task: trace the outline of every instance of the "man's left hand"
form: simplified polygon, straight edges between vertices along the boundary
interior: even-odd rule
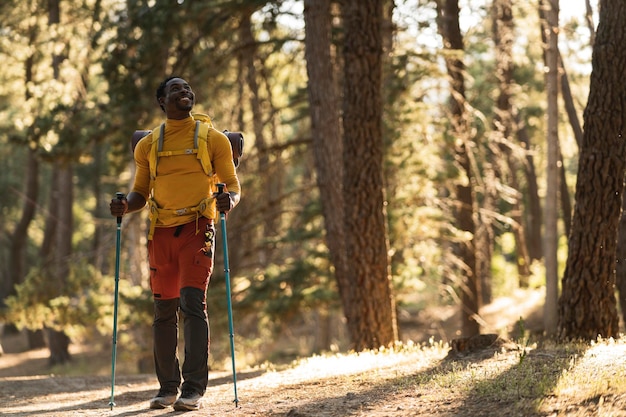
[[[230,211],[234,205],[229,192],[222,192],[224,193],[217,194],[216,197],[216,207],[218,211],[222,213],[226,213]]]

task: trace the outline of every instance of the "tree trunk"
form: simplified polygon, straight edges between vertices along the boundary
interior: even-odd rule
[[[10,287],[7,294],[14,294],[15,286],[23,281],[27,273],[26,266],[26,256],[25,252],[27,243],[29,225],[34,217],[36,209],[36,205],[39,192],[39,163],[35,151],[29,146],[27,165],[27,170],[26,174],[23,212],[20,221],[14,230],[11,249],[11,274]],[[38,349],[46,346],[42,330],[26,330],[29,349]]]
[[[480,278],[477,274],[476,253],[475,195],[474,184],[475,180],[470,161],[469,130],[465,105],[464,64],[457,54],[446,55],[446,65],[451,84],[450,86],[451,94],[449,102],[453,132],[455,136],[455,158],[464,179],[457,182],[456,189],[456,209],[454,214],[458,229],[466,233],[467,238],[457,246],[458,257],[463,264],[461,288],[462,294],[461,301],[462,333],[463,337],[469,337],[480,333],[480,326],[477,320],[481,303]],[[439,0],[437,4],[438,14],[438,28],[443,38],[444,48],[449,51],[462,52],[464,48],[459,22],[459,10],[458,0]]]
[[[38,175],[39,173],[39,161],[37,160],[36,151],[30,147],[27,153],[26,174],[24,188],[24,192],[21,197],[23,201],[22,215],[12,234],[11,245],[10,266],[10,279],[8,283],[8,288],[3,287],[0,295],[0,299],[4,300],[6,296],[15,293],[15,286],[23,281],[27,273],[26,266],[26,248],[28,240],[28,228],[35,215],[38,195],[39,183]]]
[[[571,127],[578,147],[580,148],[582,141],[583,131],[579,121],[571,90],[570,83],[559,52],[559,70],[561,74],[560,80],[561,82],[561,94]]]
[[[548,71],[546,75],[547,97],[547,124],[548,128],[547,137],[547,179],[544,218],[544,256],[546,272],[546,294],[544,310],[544,329],[548,335],[555,334],[557,323],[558,279],[558,263],[557,254],[558,246],[557,223],[558,217],[559,169],[558,164],[559,158],[558,125],[558,92],[559,88],[558,77],[558,0],[546,0],[540,3],[540,8],[547,7],[546,18],[543,26],[547,41],[545,54]]]
[[[49,279],[49,291],[50,299],[60,295],[69,275],[71,260],[73,227],[72,222],[73,190],[73,172],[70,159],[62,156],[57,156],[53,164],[52,183],[46,230],[42,250],[45,255],[41,258],[45,264],[44,268]],[[50,351],[49,364],[57,364],[64,363],[70,360],[69,348],[69,337],[61,330],[46,328],[48,347]],[[60,23],[60,0],[49,0],[48,5],[48,22],[51,27]],[[53,52],[52,59],[53,78],[58,80],[60,75],[60,65],[63,60],[63,56]]]
[[[530,147],[530,139],[526,128],[523,123],[519,114],[515,114],[515,119],[517,130],[517,138],[522,148],[525,149],[526,153],[523,163],[523,169],[526,182],[526,187],[524,193],[526,201],[524,205],[526,209],[524,214],[525,234],[530,262],[536,261],[543,258],[542,225],[543,220],[538,183],[533,154]]]
[[[513,61],[514,29],[513,21],[512,0],[494,0],[493,7],[494,39],[496,50],[496,73],[499,85],[499,96],[497,102],[497,106],[494,129],[497,133],[497,138],[498,147],[506,164],[501,171],[508,171],[508,176],[502,175],[502,179],[508,182],[511,187],[519,193],[513,197],[510,213],[512,229],[516,244],[516,258],[519,286],[523,288],[528,286],[529,278],[531,274],[530,267],[530,258],[525,235],[522,215],[521,192],[517,176],[519,171],[518,160],[513,151],[513,133],[517,128],[515,118],[512,93],[514,68]]]
[[[626,64],[626,51],[623,47],[626,36],[626,4],[617,0],[601,1],[599,25],[593,51],[589,98],[584,114],[584,129],[582,146],[579,161],[572,229],[569,239],[568,256],[562,284],[562,293],[559,303],[558,335],[562,338],[581,338],[592,340],[598,336],[613,337],[618,335],[619,327],[615,296],[615,267],[617,244],[617,235],[624,188],[624,175],[626,168],[626,150],[623,136],[626,89],[621,68]]]
[[[72,212],[73,200],[73,171],[70,160],[66,161],[56,161],[57,175],[52,179],[59,184],[56,188],[58,194],[54,202],[58,207],[57,217],[49,220],[56,223],[54,238],[53,250],[49,259],[49,278],[53,284],[50,298],[60,295],[70,274],[70,270],[72,250],[73,218]],[[49,363],[53,365],[68,362],[71,358],[68,348],[70,340],[63,330],[47,328],[46,333],[48,345],[50,352]]]
[[[326,233],[326,244],[329,250],[330,261],[334,268],[335,277],[346,316],[349,309],[350,278],[346,271],[347,262],[345,248],[343,182],[343,148],[339,107],[335,73],[331,52],[332,38],[331,0],[305,0],[304,5],[306,58],[308,77],[308,87],[311,117],[311,129],[313,133],[313,148],[318,185]]]
[[[58,331],[50,328],[46,328],[45,333],[47,344],[50,351],[50,355],[48,361],[49,366],[64,364],[71,361],[69,350],[70,338],[62,331]]]
[[[261,180],[264,193],[263,212],[263,235],[267,243],[260,255],[266,259],[271,259],[272,247],[271,243],[278,230],[278,220],[280,216],[280,204],[281,192],[279,184],[281,177],[276,170],[276,166],[271,165],[269,145],[267,137],[264,133],[264,127],[266,123],[263,119],[263,115],[268,113],[263,108],[256,66],[257,44],[252,31],[251,17],[253,10],[247,10],[242,16],[240,28],[241,41],[243,52],[241,57],[245,68],[247,86],[250,93],[250,109],[253,116],[253,126],[255,145],[258,151],[258,172],[266,173]]]
[[[46,275],[47,287],[41,291],[46,291],[47,298],[51,299],[60,295],[64,285],[64,281],[69,273],[69,255],[67,251],[67,241],[63,240],[62,235],[67,234],[68,226],[67,222],[68,214],[63,212],[66,205],[62,200],[67,197],[69,191],[65,189],[64,179],[67,175],[61,167],[62,163],[58,160],[53,163],[51,179],[51,183],[44,238],[40,253],[41,264],[42,269]],[[67,337],[64,333],[48,326],[44,329],[46,342],[50,351],[49,361],[50,365],[66,362],[71,357],[64,341]],[[71,232],[70,234],[70,253],[71,251]],[[72,183],[70,177],[70,188]]]
[[[582,129],[579,122],[566,71],[564,67],[558,46],[556,52],[558,63],[558,75],[559,80],[554,82],[560,82],[561,90],[561,94],[570,125],[579,148],[582,141]],[[571,200],[566,176],[565,165],[562,156],[560,144],[557,137],[556,151],[558,155],[559,197],[562,213],[562,218],[565,230],[565,235],[569,236],[571,229]],[[544,23],[547,19],[546,12],[547,7],[543,2],[539,9],[539,15],[542,26],[541,36],[544,44],[548,43],[548,38],[549,30],[544,29]],[[544,60],[548,66],[546,53],[544,50]]]
[[[349,293],[344,296],[347,301],[347,323],[353,347],[357,350],[386,346],[397,340],[397,330],[394,301],[391,289],[385,219],[383,177],[382,98],[381,90],[382,72],[382,0],[363,2],[359,0],[348,0],[343,5],[345,43],[344,48],[344,168],[345,227],[347,255],[347,268],[350,285]]]
[[[596,34],[595,32],[595,28],[593,20],[593,11],[590,0],[585,0],[585,20],[590,33],[590,46],[594,47]],[[597,5],[600,2],[596,2]]]
[[[567,186],[566,169],[561,151],[560,142],[557,142],[556,148],[558,161],[557,165],[558,167],[558,179],[559,199],[561,211],[561,218],[563,222],[565,236],[569,236],[571,229],[571,216],[572,210],[571,199],[568,184]],[[557,219],[559,217],[557,213]]]

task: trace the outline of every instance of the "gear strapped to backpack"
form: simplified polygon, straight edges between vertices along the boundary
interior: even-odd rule
[[[165,123],[152,130],[136,130],[131,139],[131,148],[133,152],[138,142],[147,135],[152,134],[149,158],[150,174],[150,189],[152,193],[157,173],[157,165],[159,157],[196,154],[205,174],[209,176],[214,175],[208,150],[209,132],[213,127],[209,116],[203,114],[196,113],[192,114],[196,124],[194,135],[194,148],[169,151],[162,151]],[[148,202],[150,210],[150,228],[148,239],[152,238],[157,218],[161,216],[173,216],[185,214],[192,212],[196,212],[196,220],[208,208],[211,198],[204,199],[197,206],[173,210],[159,207],[151,197]],[[230,132],[226,130],[222,132],[227,136],[231,145],[234,165],[238,167],[240,158],[243,154],[244,137],[240,132]]]

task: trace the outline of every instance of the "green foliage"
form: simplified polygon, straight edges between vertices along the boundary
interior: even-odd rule
[[[283,326],[305,311],[315,310],[323,306],[329,308],[336,304],[338,300],[325,246],[320,240],[320,208],[317,202],[311,204],[301,212],[301,221],[293,223],[300,226],[289,230],[285,236],[277,241],[277,245],[288,247],[294,245],[298,245],[298,251],[257,273],[244,285],[237,303],[237,310],[249,314],[254,314],[262,321],[262,325],[271,327],[278,333],[283,330]]]
[[[66,331],[70,336],[80,337],[108,334],[112,331],[114,304],[114,278],[102,275],[86,262],[73,264],[62,293],[54,298],[49,297],[52,291],[59,292],[49,287],[52,283],[46,273],[39,268],[33,268],[23,283],[16,287],[16,295],[6,298],[7,308],[3,315],[4,321],[13,323],[20,328],[35,330],[46,328]],[[144,326],[147,322],[145,313],[150,298],[141,287],[132,286],[125,280],[120,280],[119,286],[120,302],[124,307],[119,309],[118,322],[132,326],[140,323]]]

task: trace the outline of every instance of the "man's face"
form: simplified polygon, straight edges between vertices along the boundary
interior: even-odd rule
[[[165,97],[162,98],[162,103],[168,118],[178,119],[188,117],[194,105],[195,100],[195,96],[189,84],[184,80],[180,78],[175,78],[168,81],[165,88]]]

